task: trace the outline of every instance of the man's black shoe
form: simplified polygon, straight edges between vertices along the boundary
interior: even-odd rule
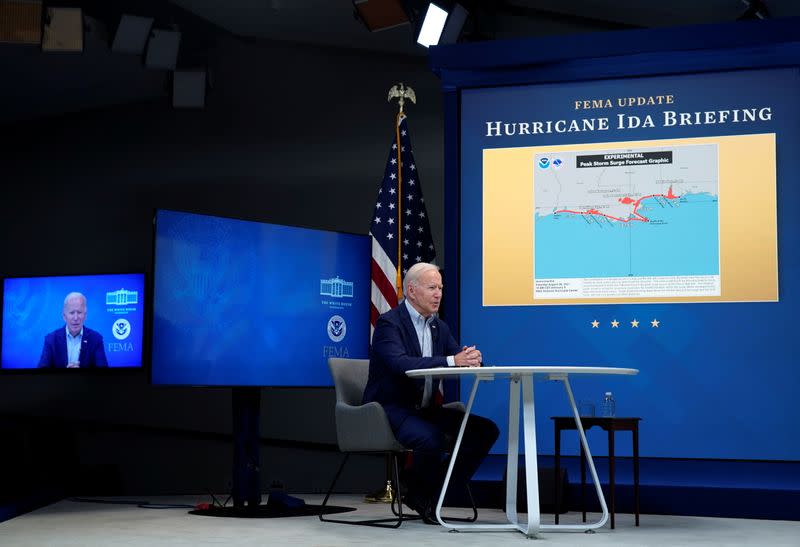
[[[429,481],[422,481],[417,477],[410,473],[406,473],[405,479],[400,482],[406,486],[406,491],[403,493],[402,498],[407,506],[419,514],[424,523],[436,525],[439,524],[435,516],[435,497],[429,485]]]
[[[412,493],[407,493],[403,500],[406,506],[417,512],[426,524],[437,525],[439,524],[435,515],[435,509],[430,499],[425,499]]]
[[[407,492],[402,496],[402,500],[404,504],[414,511],[422,515],[427,505],[427,504],[423,499],[412,492]]]
[[[434,525],[440,525],[436,517],[435,510],[435,506],[432,502],[427,505],[425,512],[422,516],[423,522],[427,524]]]

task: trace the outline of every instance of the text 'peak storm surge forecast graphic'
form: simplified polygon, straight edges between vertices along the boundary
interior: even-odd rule
[[[572,149],[533,154],[534,242],[534,299],[568,299],[720,296],[719,191],[718,147],[715,143],[687,145],[583,150]]]

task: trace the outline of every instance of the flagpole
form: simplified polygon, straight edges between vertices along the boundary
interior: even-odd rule
[[[415,91],[401,82],[389,89],[388,100],[399,99],[399,110],[395,119],[395,142],[396,154],[388,154],[390,161],[396,160],[397,181],[392,180],[396,169],[392,166],[387,166],[375,211],[376,215],[370,232],[373,236],[373,294],[378,293],[377,300],[371,304],[371,314],[375,314],[370,323],[373,328],[378,315],[384,312],[383,304],[388,303],[390,307],[396,306],[403,296],[402,280],[403,266],[403,202],[402,197],[404,152],[410,156],[410,170],[415,170],[411,148],[403,150],[403,139],[409,142],[407,134],[401,132],[401,125],[405,119],[404,106],[406,98],[416,103]],[[385,191],[386,200],[390,192],[394,194],[395,187],[397,191],[396,235],[397,239],[397,249],[394,288],[397,301],[391,303],[391,269],[385,262],[392,262],[393,247],[389,244],[379,244],[374,237],[381,231],[381,240],[386,239],[391,240],[395,233],[390,228],[383,232],[383,226],[391,225],[392,217],[387,224],[381,223],[381,193]],[[365,496],[365,502],[375,502],[390,503],[399,497],[399,492],[394,492],[392,484],[392,463],[390,455],[386,461],[386,483],[383,489]],[[424,211],[424,203],[419,192],[420,212]],[[408,184],[415,185],[413,172],[408,178]],[[389,201],[387,210],[394,205]],[[427,232],[431,231],[426,223]],[[413,192],[407,192],[411,197]],[[421,219],[426,215],[420,214]],[[377,264],[384,265],[383,269]],[[433,251],[432,242],[430,248]]]
[[[397,259],[396,286],[398,301],[403,298],[402,277],[402,224],[403,220],[402,215],[402,150],[400,130],[401,121],[405,117],[404,110],[405,99],[409,99],[412,103],[416,104],[416,98],[414,90],[410,87],[406,87],[402,81],[399,84],[392,87],[389,92],[387,101],[395,98],[399,98],[399,111],[396,117],[396,141],[398,168],[398,182],[397,186],[398,190],[397,213]]]
[[[397,185],[398,191],[397,224],[398,235],[397,238],[397,265],[396,286],[398,301],[403,298],[402,277],[402,182],[402,149],[400,136],[400,125],[403,115],[403,98],[401,95],[399,103],[400,108],[396,118],[396,140],[398,163],[398,181]]]

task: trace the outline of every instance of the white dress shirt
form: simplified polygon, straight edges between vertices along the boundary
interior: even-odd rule
[[[422,353],[422,357],[432,357],[432,342],[431,323],[434,316],[432,315],[427,318],[423,317],[411,304],[406,298],[405,304],[416,332]],[[431,376],[426,376],[421,405],[421,407],[429,407],[433,391],[433,380]],[[455,366],[454,356],[446,356],[448,366]],[[440,378],[438,388],[440,392],[443,392],[442,380]]]

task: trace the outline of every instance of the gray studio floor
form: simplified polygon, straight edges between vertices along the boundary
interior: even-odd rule
[[[131,505],[108,505],[64,500],[0,524],[0,545],[78,545],[83,546],[136,545],[258,545],[335,546],[371,545],[398,546],[418,545],[445,546],[525,545],[528,540],[522,534],[513,532],[493,532],[451,533],[440,528],[415,521],[404,523],[399,529],[389,530],[325,523],[312,516],[274,519],[243,519],[190,516],[185,509],[144,509]],[[594,534],[576,533],[542,533],[538,540],[544,545],[599,546],[680,546],[684,545],[733,546],[744,545],[800,546],[800,522],[649,515],[642,515],[640,528],[634,527],[632,515],[617,515],[616,530],[603,529]],[[337,496],[333,504],[359,507],[359,515],[385,515],[388,505],[363,503],[363,496]],[[209,500],[202,496],[148,497],[150,503],[177,504],[194,504]],[[500,522],[504,515],[498,510],[481,510],[481,520]],[[563,515],[561,522],[578,522],[580,514]],[[307,503],[320,504],[322,496],[303,496]],[[552,515],[543,515],[543,523],[552,523]]]

